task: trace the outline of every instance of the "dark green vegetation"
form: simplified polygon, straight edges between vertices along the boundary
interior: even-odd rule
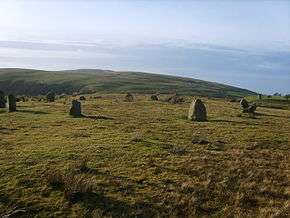
[[[32,101],[18,103],[18,112],[8,114],[4,109],[0,109],[0,216],[14,213],[19,217],[159,217],[196,217],[200,216],[221,217],[289,217],[290,205],[290,132],[290,111],[270,108],[258,107],[255,119],[240,113],[240,103],[202,98],[208,110],[208,122],[191,122],[186,119],[191,97],[185,97],[185,102],[178,104],[170,104],[163,101],[149,101],[150,95],[135,95],[134,102],[124,102],[124,95],[108,94],[96,99],[85,96],[87,100],[82,102],[85,117],[73,118],[68,115],[72,97],[59,99],[51,103]],[[169,96],[160,95],[160,100],[165,99]],[[106,116],[113,119],[99,119]]]
[[[186,78],[146,73],[128,72],[121,72],[105,70],[85,70],[57,71],[45,71],[25,69],[0,69],[0,89],[6,93],[21,95],[43,95],[52,90],[59,94],[63,93],[70,94],[74,92],[87,93],[101,92],[106,93],[120,93],[124,92],[143,93],[170,93],[177,92],[181,94],[206,96],[221,97],[229,96],[238,97],[256,94],[248,90],[238,88],[221,84],[199,80]]]

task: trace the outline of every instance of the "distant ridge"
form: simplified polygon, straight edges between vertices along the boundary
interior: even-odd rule
[[[121,71],[117,71],[94,69],[84,69],[57,71],[50,71],[29,69],[11,68],[0,68],[0,89],[6,93],[9,93],[19,95],[42,95],[53,89],[58,94],[62,93],[71,94],[74,92],[89,93],[97,92],[110,93],[121,93],[125,92],[142,93],[176,93],[186,95],[192,95],[216,97],[239,97],[256,94],[256,93],[249,90],[226,85],[218,83],[189,78],[165,75],[147,73],[141,72]]]

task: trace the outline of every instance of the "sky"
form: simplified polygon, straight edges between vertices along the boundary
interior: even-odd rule
[[[206,0],[202,1],[194,0],[124,0],[116,1],[72,0],[0,0],[0,68],[12,67],[31,68],[53,70],[88,68],[141,71],[182,76],[218,82],[250,89],[261,93],[270,94],[275,92],[290,93],[290,1],[284,0],[255,0]]]

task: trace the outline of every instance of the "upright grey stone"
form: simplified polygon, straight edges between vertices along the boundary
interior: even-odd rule
[[[158,101],[159,100],[157,95],[153,95],[149,98],[153,101]]]
[[[6,102],[5,95],[3,91],[0,91],[0,108],[5,108],[6,106]]]
[[[127,93],[127,95],[125,97],[125,101],[130,102],[132,102],[134,99],[133,95],[131,93]]]
[[[248,101],[244,98],[242,100],[241,98],[240,104],[243,109],[245,109],[249,107],[249,105]]]
[[[194,121],[192,120],[199,121],[206,121],[207,119],[207,113],[206,108],[202,101],[199,99],[197,99],[193,101],[190,106],[188,115],[188,119]]]
[[[55,93],[53,92],[48,92],[46,96],[47,100],[47,102],[54,102],[55,100]]]
[[[70,113],[69,114],[74,117],[80,117],[82,116],[81,109],[81,102],[77,101],[78,100],[74,100],[72,101],[72,105],[70,111]]]
[[[14,95],[10,95],[8,96],[9,108],[9,112],[15,112],[16,110],[16,99]]]

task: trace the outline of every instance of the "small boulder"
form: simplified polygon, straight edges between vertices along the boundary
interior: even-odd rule
[[[82,101],[86,100],[85,96],[81,96],[80,95],[79,100],[83,100]]]
[[[203,145],[211,143],[205,138],[200,136],[195,135],[197,136],[193,136],[192,141],[193,144],[198,144]]]
[[[81,109],[81,102],[77,101],[78,100],[74,100],[73,99],[72,104],[69,114],[74,117],[80,117],[82,116]]]
[[[130,102],[132,102],[134,99],[133,95],[131,93],[127,93],[125,97],[125,101]]]
[[[55,93],[53,92],[49,92],[48,94],[47,92],[46,99],[47,97],[47,102],[54,102],[55,100]]]
[[[75,97],[78,95],[78,92],[73,92],[72,96]]]
[[[9,112],[15,112],[16,110],[16,97],[14,95],[10,95],[8,96],[9,108]]]
[[[59,94],[59,99],[62,99],[67,97],[68,96],[64,93],[63,92],[60,96]]]
[[[153,95],[149,98],[153,101],[158,101],[159,100],[157,95]]]
[[[177,104],[185,102],[183,101],[185,100],[181,97],[177,95],[174,95],[170,97],[167,99],[167,103],[168,102],[172,104]]]
[[[193,121],[206,121],[207,119],[207,113],[206,108],[202,101],[199,99],[197,99],[193,101],[190,106],[188,115],[188,119]]]
[[[21,98],[20,96],[20,100],[23,102],[26,102],[26,98],[23,96]]]
[[[249,107],[249,105],[248,101],[244,98],[242,100],[241,98],[240,104],[243,109],[245,109]]]
[[[257,107],[254,103],[252,106],[251,104],[248,108],[244,108],[243,111],[245,113],[255,113],[255,111]]]
[[[249,113],[254,114],[257,107],[256,104],[254,104],[250,105],[247,100],[243,98],[240,102],[240,104],[242,108],[242,112],[245,113]]]

